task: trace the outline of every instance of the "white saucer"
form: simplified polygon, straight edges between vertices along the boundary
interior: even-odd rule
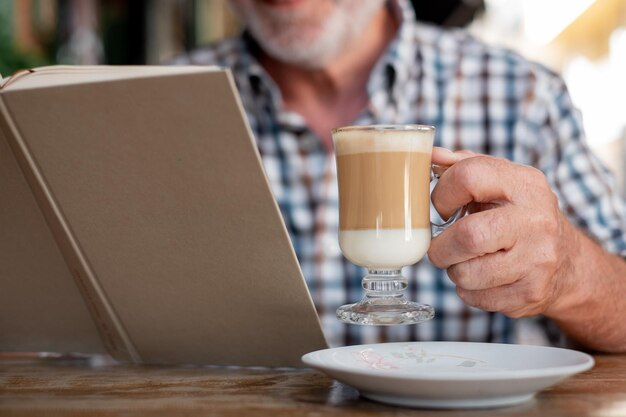
[[[535,346],[458,342],[410,342],[350,346],[311,352],[302,357],[303,362],[309,366],[320,370],[339,381],[357,388],[362,396],[376,401],[403,406],[429,408],[487,408],[518,404],[532,398],[537,392],[553,385],[572,375],[590,369],[594,364],[593,358],[587,354],[567,349]]]

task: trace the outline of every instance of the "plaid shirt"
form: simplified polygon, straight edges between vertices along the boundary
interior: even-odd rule
[[[416,22],[413,10],[405,0],[389,3],[401,23],[398,33],[371,73],[368,85],[369,103],[353,124],[427,124],[437,127],[435,145],[454,149],[466,149],[502,157],[541,169],[558,197],[563,211],[571,221],[611,252],[626,256],[626,207],[616,193],[611,175],[587,148],[579,115],[573,106],[563,81],[542,66],[529,62],[507,50],[486,46],[461,30],[444,30]],[[407,297],[436,307],[436,319],[418,325],[379,327],[345,325],[336,320],[335,311],[340,305],[357,301],[363,295],[360,283],[365,270],[348,262],[342,255],[338,243],[338,195],[334,157],[308,127],[301,116],[284,110],[279,89],[252,55],[253,42],[244,35],[192,53],[176,60],[175,64],[217,65],[231,67],[269,179],[330,345],[416,340],[453,340],[555,344],[563,341],[554,325],[544,318],[513,320],[501,314],[486,312],[467,306],[456,296],[455,286],[443,271],[432,266],[427,259],[403,270],[410,282]]]

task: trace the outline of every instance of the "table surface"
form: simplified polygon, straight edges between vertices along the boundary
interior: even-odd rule
[[[552,388],[539,393],[534,400],[518,406],[488,410],[446,411],[406,409],[376,403],[360,398],[356,390],[333,380],[318,372],[311,370],[236,369],[208,367],[169,367],[110,365],[104,357],[78,360],[19,358],[0,357],[0,416],[86,416],[93,417],[116,416],[268,416],[272,417],[291,416],[434,416],[438,417],[457,416],[571,416],[609,417],[626,416],[626,355],[596,355],[596,367],[591,370],[573,377]]]

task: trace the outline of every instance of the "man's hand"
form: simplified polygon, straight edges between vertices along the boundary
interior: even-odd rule
[[[571,299],[572,290],[577,284],[574,279],[572,258],[578,251],[578,233],[560,211],[556,197],[550,188],[543,173],[537,169],[494,157],[464,152],[453,153],[437,147],[433,153],[433,164],[452,165],[442,176],[432,194],[433,203],[444,219],[460,207],[469,203],[469,214],[454,224],[432,241],[428,255],[434,265],[447,270],[450,277],[457,286],[457,293],[467,304],[489,311],[499,311],[511,317],[521,317],[539,314],[559,315],[559,312],[583,301]]]

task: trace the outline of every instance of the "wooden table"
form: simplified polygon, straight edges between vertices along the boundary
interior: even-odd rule
[[[556,416],[571,417],[580,416],[609,417],[626,416],[626,355],[599,355],[594,369],[574,377],[553,388],[540,393],[533,401],[515,407],[490,410],[458,411],[413,410],[379,404],[359,398],[357,391],[312,370],[281,370],[172,367],[151,367],[108,365],[96,365],[102,358],[87,360],[30,359],[0,358],[0,416],[32,417],[59,416],[85,417],[122,416],[267,416],[271,417],[292,416],[450,416]]]

